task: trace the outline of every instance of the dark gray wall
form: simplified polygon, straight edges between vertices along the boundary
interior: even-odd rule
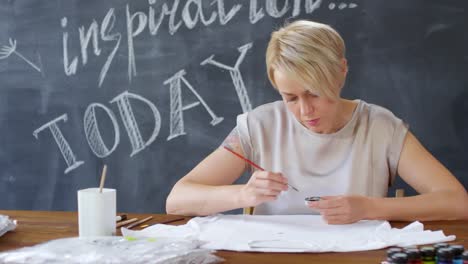
[[[268,82],[265,74],[264,52],[271,31],[289,19],[305,18],[331,24],[342,34],[347,43],[350,73],[343,95],[349,98],[358,98],[387,107],[409,124],[413,132],[434,155],[439,159],[467,186],[468,108],[468,30],[466,1],[376,0],[339,2],[310,0],[284,1],[259,0],[175,1],[58,1],[20,0],[0,2],[0,209],[76,210],[76,190],[97,186],[103,164],[109,165],[106,186],[118,189],[118,211],[163,212],[167,195],[174,183],[221,143],[235,124],[235,116],[248,109],[279,98]],[[211,57],[214,62],[202,63]],[[404,186],[400,180],[396,187]],[[180,111],[187,106],[194,107]]]

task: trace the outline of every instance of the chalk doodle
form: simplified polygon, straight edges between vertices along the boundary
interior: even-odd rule
[[[16,41],[16,40],[10,38],[9,41],[9,45],[3,45],[0,49],[0,60],[8,58],[10,55],[15,54],[39,72],[41,72],[41,69],[36,65],[25,57],[20,53],[16,51],[16,46],[17,48]]]

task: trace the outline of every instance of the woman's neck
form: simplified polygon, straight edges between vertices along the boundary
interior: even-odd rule
[[[336,116],[336,120],[334,128],[332,132],[336,132],[342,129],[351,119],[356,108],[358,104],[357,102],[350,100],[340,98],[339,101],[337,108]]]

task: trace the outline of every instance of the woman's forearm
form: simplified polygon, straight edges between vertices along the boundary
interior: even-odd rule
[[[203,216],[240,208],[242,207],[239,196],[241,185],[233,185],[215,186],[205,185],[186,181],[184,182],[178,182],[174,187],[172,191],[169,195],[166,202],[166,210],[168,214],[172,214],[196,216]]]
[[[465,192],[456,192],[446,190],[448,191],[440,191],[413,196],[397,198],[371,198],[371,209],[367,218],[370,219],[395,220],[409,221],[420,220],[420,221],[443,220],[468,219],[468,194]]]

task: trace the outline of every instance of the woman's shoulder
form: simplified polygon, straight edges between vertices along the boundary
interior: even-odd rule
[[[403,125],[403,126],[407,126],[402,119],[397,116],[389,109],[383,106],[371,103],[366,102],[361,99],[361,118],[363,117],[368,120],[368,124],[372,127],[376,127],[381,128],[378,130],[384,130],[390,128],[392,128]]]
[[[368,115],[368,118],[372,121],[389,121],[397,119],[399,119],[391,110],[383,106],[371,103],[366,102],[362,100],[360,100],[360,102],[362,106],[362,113]]]

